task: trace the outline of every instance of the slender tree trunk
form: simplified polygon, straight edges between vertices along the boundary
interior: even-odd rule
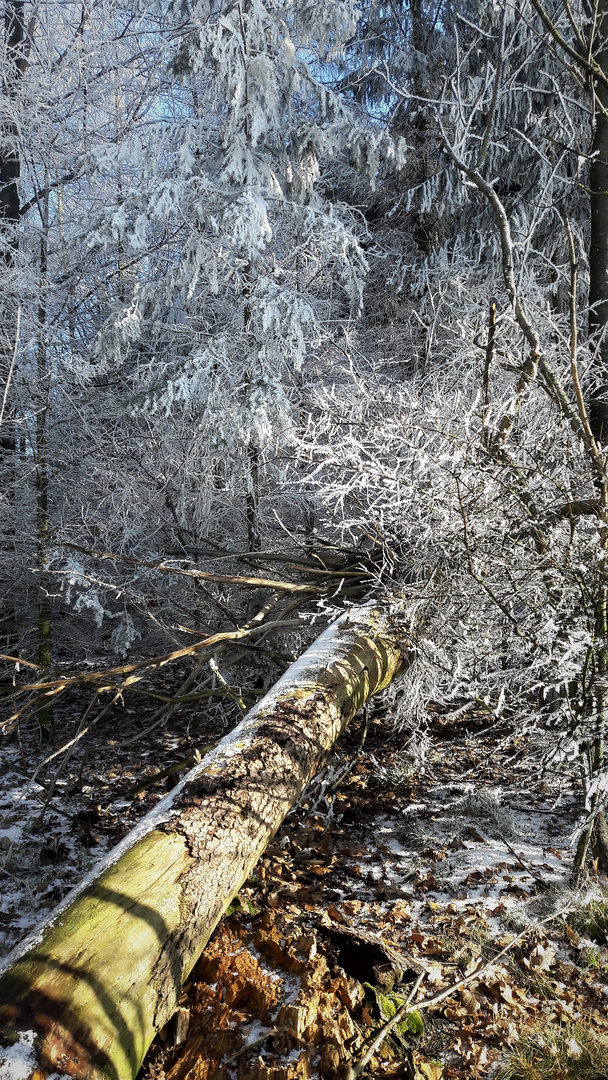
[[[595,784],[604,770],[606,713],[608,705],[605,681],[608,670],[608,588],[604,582],[600,582],[595,614],[595,629],[597,642],[595,650],[595,666],[598,678],[595,693],[595,738],[593,746],[588,752],[588,771],[583,778],[586,791]],[[591,798],[591,818],[579,839],[573,865],[573,875],[576,879],[584,872],[589,846],[593,848],[598,867],[603,872],[608,871],[608,829],[606,823],[605,811],[600,801],[601,784]],[[603,574],[607,573],[604,565]]]
[[[0,393],[4,398],[3,418],[0,433],[0,451],[3,482],[7,503],[11,509],[5,529],[5,554],[14,549],[14,505],[16,476],[16,431],[11,382],[14,378],[14,353],[17,346],[17,313],[12,302],[11,275],[18,246],[18,227],[20,219],[20,200],[18,184],[21,168],[20,154],[17,148],[18,128],[14,119],[10,116],[2,123],[0,131],[0,266],[3,270],[5,293],[0,306],[0,378],[2,382]],[[24,0],[6,0],[4,18],[6,61],[2,90],[7,102],[15,104],[19,83],[25,70],[25,37]],[[11,638],[16,626],[15,609],[4,612],[8,622],[7,637]]]
[[[260,549],[259,518],[258,509],[259,497],[260,447],[251,440],[246,451],[247,464],[245,504],[247,526],[248,550],[252,552]],[[254,278],[253,269],[249,262],[244,275],[243,294],[244,303],[243,308],[243,326],[246,355],[244,359],[245,365],[245,385],[250,395],[252,377],[250,369],[251,359],[247,354],[249,348],[254,346],[253,331],[253,311],[251,299]]]
[[[260,550],[260,539],[258,521],[259,477],[259,460],[260,456],[258,448],[252,444],[247,448],[248,475],[247,480],[248,486],[246,494],[246,511],[248,542],[248,551],[253,552]]]
[[[608,704],[604,683],[608,669],[608,586],[602,581],[596,620],[596,631],[599,639],[597,664],[600,686],[596,692],[597,726],[593,755],[594,776],[599,776],[605,768],[605,741],[606,711]],[[595,854],[599,869],[603,872],[608,871],[608,850],[606,846],[606,822],[604,809],[600,805],[595,821],[593,837]]]
[[[413,126],[413,136],[414,158],[417,164],[416,173],[416,183],[421,184],[429,177],[429,121],[428,110],[418,101]],[[426,47],[423,5],[421,0],[411,0],[410,8],[411,26],[411,44],[417,54],[424,54]],[[433,248],[433,218],[431,213],[417,213],[416,218],[415,241],[426,256],[430,256]],[[412,89],[415,95],[421,98],[425,97],[425,87],[419,73],[414,80]]]
[[[603,442],[608,441],[608,90],[596,79],[593,86],[595,109],[595,122],[592,146],[592,163],[590,171],[589,320],[589,334],[598,348],[596,385],[592,393],[589,408],[591,428],[596,438]],[[599,0],[597,11],[597,39],[608,31],[608,0]],[[595,60],[608,75],[608,48],[596,53]]]
[[[47,301],[49,201],[47,176],[45,180],[46,193],[42,201],[42,231],[40,243],[40,295],[38,312],[39,332],[37,364],[36,435],[36,490],[38,597],[38,661],[45,670],[50,667],[52,659],[52,630],[48,572],[49,558],[49,524],[47,438],[46,427],[48,408],[49,382],[50,377],[46,336]],[[53,732],[53,707],[44,699],[37,713],[43,741],[49,743]]]
[[[57,191],[57,219],[61,256],[61,263],[66,284],[67,293],[66,300],[66,306],[70,347],[70,356],[73,361],[77,353],[76,328],[74,305],[74,286],[70,278],[69,267],[65,242],[63,223],[63,186],[58,186]]]
[[[54,1071],[89,1080],[133,1080],[151,1040],[176,1009],[183,984],[221,916],[341,732],[368,697],[387,686],[409,660],[408,634],[378,607],[367,604],[344,615],[325,632],[250,713],[104,861],[94,873],[0,969],[0,1036],[16,1038],[31,1030],[37,1034],[38,1079]]]
[[[20,216],[20,203],[18,185],[21,164],[16,144],[18,129],[14,120],[7,120],[3,125],[3,144],[0,150],[0,220],[6,225],[5,234],[2,238],[6,246],[4,260],[8,265],[12,265],[13,259],[12,253],[17,247],[15,232]],[[9,100],[14,101],[19,81],[25,70],[24,44],[25,40],[24,0],[6,0],[5,9],[5,37],[7,70],[4,79],[4,93]]]

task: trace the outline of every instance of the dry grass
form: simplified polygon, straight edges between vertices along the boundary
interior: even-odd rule
[[[538,1026],[532,1031],[521,1035],[518,1043],[509,1054],[509,1058],[498,1074],[497,1080],[572,1080],[608,1080],[608,1041],[583,1023],[573,1023],[554,1030]]]

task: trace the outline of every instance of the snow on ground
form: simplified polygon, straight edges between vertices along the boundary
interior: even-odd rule
[[[172,726],[156,732],[153,738],[141,739],[147,717],[117,705],[87,739],[78,744],[66,765],[61,754],[44,765],[44,761],[75,736],[82,718],[82,704],[75,695],[68,711],[59,716],[54,744],[47,748],[41,746],[36,722],[25,725],[20,738],[16,732],[0,737],[0,958],[20,943],[127,833],[146,815],[179,780],[179,773],[141,793],[136,790],[144,780],[192,753],[194,749],[220,734],[217,722],[203,720],[203,714],[178,718]],[[52,797],[45,809],[50,786],[54,783]]]
[[[469,731],[466,722],[429,739],[425,761],[411,758],[387,716],[370,729],[366,749],[357,758],[358,726],[347,734],[335,758],[356,763],[338,789],[328,794],[321,776],[288,819],[258,865],[243,892],[258,911],[283,912],[291,925],[318,934],[340,927],[384,937],[406,954],[421,956],[428,967],[428,987],[445,984],[462,960],[453,942],[461,937],[465,954],[472,956],[547,911],[560,909],[572,895],[568,883],[573,858],[572,833],[583,812],[575,774],[540,775],[533,746],[502,731],[500,743],[495,733]],[[164,795],[178,775],[138,795],[141,782],[172,762],[180,760],[212,733],[199,731],[195,742],[186,725],[161,733],[161,744],[129,745],[132,732],[125,723],[118,741],[115,726],[98,733],[93,762],[77,757],[59,778],[41,825],[40,819],[53,773],[47,768],[31,779],[45,752],[31,739],[23,754],[16,740],[5,740],[0,788],[0,955],[15,946]],[[568,1000],[569,980],[585,978],[585,992],[606,1007],[605,950],[583,934],[575,940],[552,939],[555,962],[552,976],[555,993]],[[469,1052],[474,1033],[444,1050],[445,1076],[491,1075],[496,1063],[497,1042],[485,1066],[479,1046]],[[301,988],[301,977],[286,970],[278,976],[261,951],[250,945],[261,972],[271,983],[281,979],[281,1007],[295,1007]],[[253,1020],[243,1028],[246,1044],[253,1043],[277,1022],[278,1006],[262,1020]],[[455,1007],[462,1027],[467,1014]],[[529,991],[530,1008],[541,1008]],[[297,1061],[292,1047],[284,1061]]]

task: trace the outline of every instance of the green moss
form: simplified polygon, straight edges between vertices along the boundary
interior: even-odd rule
[[[423,1037],[425,1033],[425,1029],[423,1020],[419,1012],[415,1011],[408,1014],[404,1022],[398,1025],[399,1034],[408,1034],[415,1037]]]
[[[364,988],[374,997],[382,1020],[388,1022],[394,1018],[398,1010],[404,1005],[406,998],[393,991],[385,994],[368,983],[363,983]],[[398,1023],[394,1029],[396,1034],[404,1038],[409,1037],[422,1038],[425,1033],[424,1023],[419,1012],[414,1010]]]
[[[239,893],[232,901],[226,910],[224,915],[229,916],[235,913],[250,915],[255,916],[259,910],[247,897],[241,896]]]
[[[392,1020],[396,1013],[398,1007],[390,997],[376,990],[375,995],[376,1001],[380,1012],[381,1018],[385,1021]]]

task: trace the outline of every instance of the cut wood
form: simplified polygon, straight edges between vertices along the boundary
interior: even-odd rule
[[[352,610],[330,626],[224,740],[193,769],[19,948],[0,966],[0,1037],[9,1050],[0,1050],[0,1077],[23,1080],[37,1068],[37,1080],[51,1071],[89,1080],[133,1080],[152,1039],[178,1006],[182,985],[223,914],[283,820],[351,718],[370,696],[386,687],[413,655],[407,633],[380,607],[368,604]]]

